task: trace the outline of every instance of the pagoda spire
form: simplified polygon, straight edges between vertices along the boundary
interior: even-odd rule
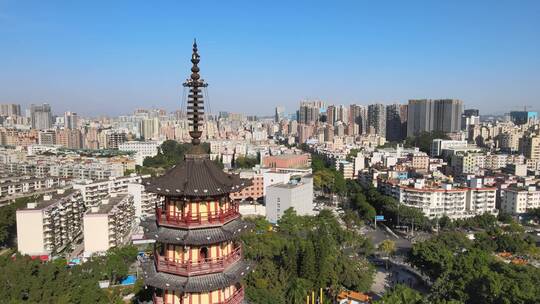
[[[192,139],[192,144],[196,146],[200,144],[200,137],[202,136],[202,132],[199,128],[203,126],[204,112],[204,104],[202,92],[202,88],[209,86],[201,79],[199,74],[200,70],[198,66],[200,59],[196,39],[194,39],[192,57],[191,59],[192,65],[190,78],[183,83],[183,86],[189,88],[188,100],[187,105],[187,110],[189,125],[192,128],[189,133]]]

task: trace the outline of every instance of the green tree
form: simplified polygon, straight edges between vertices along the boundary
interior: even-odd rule
[[[526,216],[527,216],[532,219],[538,222],[539,220],[540,222],[540,208],[535,208],[527,210]]]
[[[438,131],[433,131],[431,132],[423,132],[413,137],[406,138],[405,143],[405,147],[418,147],[422,151],[426,153],[430,153],[430,150],[433,139],[450,139],[444,132]]]
[[[311,281],[301,278],[296,278],[292,280],[292,282],[287,290],[286,297],[288,303],[297,304],[305,303],[306,297],[311,289]]]
[[[395,252],[396,250],[396,246],[394,241],[387,239],[385,240],[384,240],[380,243],[379,248],[386,256],[392,256]]]
[[[251,219],[255,228],[242,237],[245,244],[244,249],[246,258],[257,261],[257,266],[254,271],[246,276],[246,294],[251,303],[294,303],[301,298],[304,302],[307,291],[322,288],[336,290],[346,287],[356,290],[367,290],[373,281],[373,269],[364,256],[373,250],[370,241],[350,230],[343,229],[333,214],[325,209],[316,216],[299,216],[292,210],[286,210],[276,226],[269,229],[270,224],[262,218]],[[363,251],[362,255],[352,254]]]
[[[421,304],[423,299],[422,295],[418,292],[410,288],[400,284],[398,284],[388,292],[384,294],[384,296],[379,300],[374,303],[376,304]]]
[[[357,149],[351,149],[347,155],[346,158],[347,161],[352,161],[358,154],[359,150]]]
[[[317,190],[321,190],[324,192],[328,193],[332,192],[335,188],[334,187],[334,175],[330,170],[324,169],[326,170],[320,170],[314,173],[313,179],[314,187]]]
[[[175,165],[180,164],[183,162],[185,154],[191,150],[192,146],[190,143],[179,143],[173,140],[165,140],[159,148],[157,156],[152,157],[148,157],[144,159],[143,163],[143,167],[168,169]],[[210,147],[206,142],[201,144],[202,149],[206,152],[210,152]]]
[[[130,265],[135,261],[137,251],[132,247],[114,249],[104,257],[94,257],[89,261],[74,267],[66,267],[66,260],[59,259],[51,262],[42,263],[38,260],[33,260],[26,256],[17,255],[13,258],[5,256],[0,257],[0,290],[0,297],[3,303],[77,303],[120,303],[122,296],[122,292],[115,290],[106,291],[99,288],[98,281],[108,277],[107,268],[117,274],[123,271],[116,269],[112,269],[109,259],[113,257],[123,257],[123,265]],[[126,266],[118,266],[122,269]]]
[[[258,164],[259,164],[257,158],[251,157],[246,157],[240,156],[235,159],[234,166],[237,168],[241,168],[246,169],[251,168]]]
[[[345,224],[347,229],[351,229],[354,226],[360,226],[362,222],[358,214],[358,212],[351,210],[346,210],[342,218]]]
[[[317,276],[316,266],[316,261],[315,250],[312,242],[305,242],[302,246],[302,250],[300,258],[300,267],[299,276],[302,278],[309,279],[311,280]]]
[[[333,173],[333,178],[334,176],[333,183],[332,192],[339,195],[344,196],[346,195],[347,189],[346,182],[343,176],[340,172],[334,170],[332,173]]]
[[[19,198],[10,204],[5,206],[0,207],[0,247],[7,246],[13,246],[13,243],[16,236],[16,210],[25,207],[27,203],[38,200],[40,196],[31,196],[29,197]]]

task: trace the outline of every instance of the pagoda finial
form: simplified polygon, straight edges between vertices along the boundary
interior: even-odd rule
[[[192,64],[190,79],[189,77],[183,85],[189,88],[187,111],[189,122],[189,126],[192,128],[189,133],[192,138],[192,145],[200,145],[200,138],[202,135],[202,131],[200,131],[198,127],[202,127],[202,122],[204,118],[204,105],[202,91],[201,89],[207,86],[203,79],[201,79],[199,74],[200,70],[198,66],[200,59],[198,52],[196,39],[194,39],[193,46],[193,52],[191,60]]]

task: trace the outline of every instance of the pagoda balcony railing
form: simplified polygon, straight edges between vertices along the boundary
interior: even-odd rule
[[[240,246],[236,248],[229,254],[225,256],[217,258],[212,258],[200,261],[184,261],[171,259],[160,255],[155,250],[154,255],[154,262],[158,271],[163,272],[171,273],[184,276],[189,276],[214,273],[223,271],[230,265],[238,261],[242,258],[242,250]]]
[[[240,304],[243,302],[244,296],[244,291],[243,287],[241,287],[235,291],[232,295],[232,296],[225,300],[221,301],[212,301],[211,304]],[[154,294],[153,297],[153,303],[156,304],[172,304],[172,302],[166,302],[163,296],[158,296]],[[185,301],[181,296],[180,300],[180,304],[186,304],[189,302]]]
[[[188,212],[184,213],[180,212],[169,212],[160,208],[156,208],[156,218],[159,224],[166,226],[172,226],[185,228],[188,227],[211,226],[220,225],[228,222],[240,216],[238,204],[233,203],[231,207],[224,211],[220,209],[214,212]]]

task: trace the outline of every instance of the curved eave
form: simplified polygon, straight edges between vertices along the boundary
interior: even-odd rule
[[[214,244],[216,243],[239,238],[244,232],[252,229],[252,224],[245,222],[240,219],[236,219],[221,226],[217,227],[190,229],[174,228],[163,226],[158,226],[154,217],[150,217],[141,223],[144,230],[144,235],[146,239],[153,239],[157,241],[171,244],[188,245],[193,245],[197,246]]]
[[[241,191],[243,189],[252,185],[251,181],[242,179],[239,183],[233,186],[213,189],[214,190],[202,189],[200,192],[199,189],[188,190],[188,191],[182,189],[164,186],[160,186],[158,183],[154,184],[144,180],[143,184],[145,187],[145,191],[156,194],[164,196],[174,197],[191,198],[199,199],[207,197],[224,196],[228,196],[229,194]]]
[[[157,271],[154,263],[152,259],[151,259],[142,263],[143,273],[142,273],[145,284],[156,288],[171,290],[182,293],[187,292],[209,292],[227,287],[239,282],[244,277],[252,270],[252,266],[250,262],[244,261],[240,261],[232,265],[224,271],[220,273],[211,274],[188,277],[179,276]]]

